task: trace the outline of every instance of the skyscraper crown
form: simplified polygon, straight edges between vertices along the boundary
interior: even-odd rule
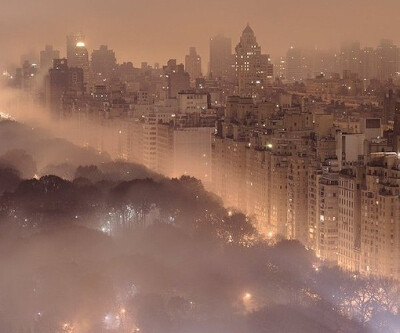
[[[254,32],[252,28],[251,28],[249,24],[247,24],[247,25],[243,31],[243,34],[254,34]]]

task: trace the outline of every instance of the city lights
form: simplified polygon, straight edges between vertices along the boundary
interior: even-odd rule
[[[249,300],[253,297],[252,296],[250,293],[246,292],[243,297],[244,300]]]
[[[195,5],[157,0],[84,3],[56,6],[25,0],[0,4],[0,12],[7,13],[1,21],[0,88],[0,234],[1,281],[0,286],[0,333],[174,332],[295,332],[398,333],[400,325],[400,51],[397,29],[399,7],[394,3],[320,2],[316,7],[304,0],[295,1],[287,6],[278,1],[201,1]],[[269,12],[275,19],[264,19]]]

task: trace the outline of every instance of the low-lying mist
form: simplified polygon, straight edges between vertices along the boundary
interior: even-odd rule
[[[312,253],[295,241],[261,239],[253,226],[251,218],[223,207],[221,200],[205,190],[200,182],[193,178],[167,179],[139,165],[116,161],[90,148],[80,148],[63,139],[55,138],[50,131],[26,121],[19,122],[7,120],[0,123],[0,332],[80,332],[208,333],[264,332],[397,332],[399,325],[400,286],[396,282],[377,279],[366,279],[343,272],[316,259]]]

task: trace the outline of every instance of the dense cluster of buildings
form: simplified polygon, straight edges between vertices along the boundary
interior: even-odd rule
[[[344,44],[340,52],[303,51],[293,47],[274,66],[268,54],[263,54],[251,26],[246,26],[233,53],[231,39],[221,36],[211,37],[208,75],[203,75],[200,56],[193,46],[182,65],[172,58],[164,66],[142,63],[139,69],[131,63],[118,64],[114,52],[104,45],[92,52],[90,61],[85,39],[81,33],[67,36],[67,58],[59,58],[59,52],[47,47],[41,54],[40,68],[26,61],[11,83],[31,93],[38,85],[34,81],[42,80],[44,89],[39,89],[36,95],[55,117],[71,120],[75,125],[74,137],[77,143],[94,147],[99,151],[105,151],[115,158],[141,163],[153,170],[171,177],[191,175],[201,179],[206,187],[221,197],[227,206],[240,210],[253,217],[260,232],[267,237],[280,237],[299,240],[321,259],[353,272],[400,278],[400,87],[397,83],[400,64],[398,48],[391,42],[385,40],[376,48],[361,48],[358,43]]]
[[[397,129],[393,130],[372,112],[344,108],[346,122],[336,116],[330,106],[322,102],[303,101],[309,97],[301,96],[301,103],[295,104],[292,95],[280,95],[282,101],[254,103],[251,98],[233,97],[228,98],[224,120],[220,121],[213,139],[212,180],[213,191],[224,199],[227,205],[235,207],[256,218],[259,229],[268,237],[279,235],[285,238],[298,240],[311,249],[322,259],[339,265],[348,270],[400,278],[400,148],[399,141],[400,133]],[[400,123],[400,114],[396,108],[395,124]]]
[[[390,39],[382,39],[376,48],[370,47],[361,47],[360,42],[347,42],[342,44],[340,50],[330,51],[316,49],[303,49],[291,46],[287,52],[285,57],[280,58],[276,64],[278,70],[276,74],[290,82],[300,82],[308,79],[312,79],[321,74],[329,76],[333,73],[343,73],[343,71],[349,71],[358,76],[362,81],[366,80],[377,79],[383,81],[398,75],[400,67],[400,50]]]

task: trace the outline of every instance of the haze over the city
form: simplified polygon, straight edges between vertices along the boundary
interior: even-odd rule
[[[400,333],[400,38],[399,3],[395,1],[348,0],[214,1],[153,0],[79,1],[16,0],[0,2],[0,333]]]
[[[249,22],[256,32],[261,46],[275,58],[284,54],[290,45],[324,48],[338,48],[343,40],[357,40],[367,46],[376,46],[381,38],[389,38],[396,42],[400,41],[397,33],[400,29],[400,23],[396,14],[400,11],[400,3],[395,0],[336,0],[332,1],[310,0],[297,1],[289,0],[274,1],[268,0],[221,0],[217,1],[209,0],[196,1],[192,0],[120,0],[112,2],[106,0],[90,1],[70,0],[66,2],[43,0],[2,1],[0,16],[0,64],[19,64],[19,55],[36,53],[46,44],[52,44],[64,54],[65,50],[64,36],[74,31],[85,31],[89,49],[95,49],[101,44],[107,44],[115,50],[119,61],[132,61],[138,66],[142,61],[163,63],[171,57],[182,61],[189,46],[197,46],[206,68],[209,55],[208,49],[209,37],[220,33],[232,38],[235,45],[244,25]]]

